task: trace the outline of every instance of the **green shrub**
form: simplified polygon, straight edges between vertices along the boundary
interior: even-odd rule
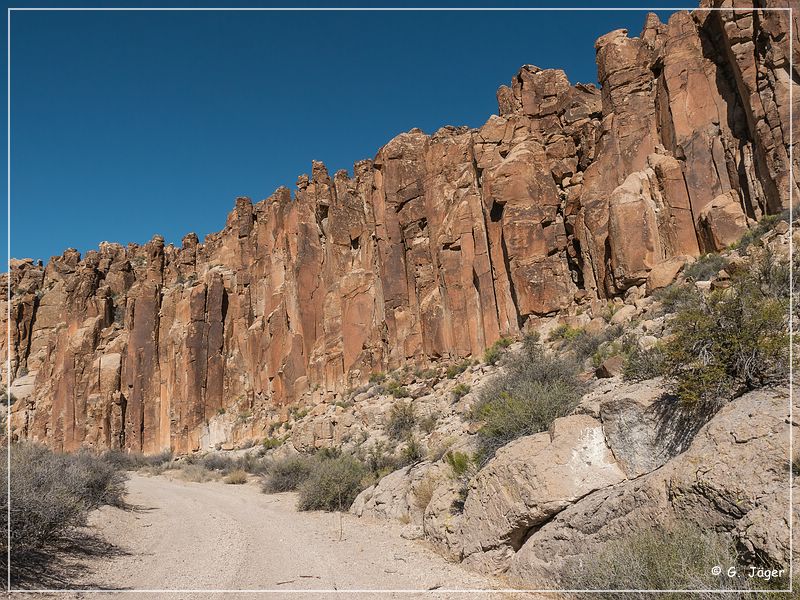
[[[788,221],[790,213],[787,209],[781,213],[773,215],[767,215],[762,218],[755,227],[746,232],[739,241],[731,246],[737,249],[742,253],[752,244],[758,241],[764,235],[772,229],[779,221],[783,220]]]
[[[400,383],[392,378],[384,387],[384,391],[397,398],[409,397],[410,395],[409,391]]]
[[[483,358],[485,364],[496,365],[504,355],[505,351],[514,341],[509,338],[502,338],[498,340],[491,346],[485,350]]]
[[[567,324],[561,324],[550,332],[549,341],[562,340],[571,341],[583,333],[584,333],[584,329],[579,327],[573,327]]]
[[[401,460],[400,464],[402,466],[415,464],[424,459],[427,453],[424,447],[415,437],[411,436],[407,441],[401,452]]]
[[[577,368],[573,362],[562,357],[556,357],[545,353],[535,336],[531,336],[525,339],[522,349],[508,358],[503,372],[496,375],[482,388],[478,401],[472,410],[471,417],[474,421],[482,421],[483,425],[478,433],[482,455],[487,459],[493,455],[496,449],[517,438],[546,430],[555,418],[568,414],[577,404],[583,392],[577,378]]]
[[[682,307],[696,302],[700,297],[700,293],[695,286],[691,285],[673,283],[666,287],[655,291],[653,297],[661,303],[664,312],[669,313],[675,312]]]
[[[345,511],[349,509],[353,501],[362,489],[362,482],[368,474],[366,467],[353,456],[340,456],[335,458],[326,459],[316,462],[309,476],[299,487],[298,510],[304,510]]]
[[[460,400],[460,399],[470,392],[471,387],[467,384],[459,383],[451,390],[451,395],[454,401]]]
[[[692,281],[709,281],[721,271],[727,267],[729,263],[728,259],[721,255],[716,253],[710,253],[700,257],[693,263],[687,266],[684,270],[685,277]]]
[[[432,368],[422,370],[416,370],[415,375],[418,379],[427,380],[433,379],[437,378],[439,374],[437,370]]]
[[[285,437],[279,438],[269,437],[269,436],[264,439],[262,444],[263,448],[268,449],[273,449],[279,447],[284,443],[286,439]]]
[[[394,439],[404,439],[410,435],[417,420],[413,406],[411,402],[398,401],[391,408],[389,419],[385,427],[385,430],[388,436]]]
[[[727,568],[741,564],[732,545],[712,531],[702,531],[692,524],[674,524],[669,527],[645,529],[611,541],[581,564],[572,561],[567,563],[560,574],[560,585],[572,589],[605,590],[694,590],[698,589],[727,590],[727,593],[712,595],[708,597],[731,599],[753,597],[736,591],[749,588],[752,580],[758,587],[759,582],[745,577],[741,567],[739,576],[728,577]],[[609,600],[650,599],[654,594],[607,591],[590,596]],[[659,596],[677,600],[687,596],[673,591]],[[711,566],[722,566],[722,575],[711,575]]]
[[[468,369],[471,364],[469,360],[465,359],[457,363],[449,366],[446,371],[446,375],[449,379],[453,379]]]
[[[388,473],[394,471],[397,467],[397,461],[394,454],[396,449],[385,442],[379,440],[371,446],[362,460],[369,470],[379,478]]]
[[[262,491],[269,493],[276,493],[296,490],[309,476],[313,467],[313,459],[305,455],[297,455],[271,461],[268,468],[265,476],[262,481]]]
[[[29,443],[13,444],[11,451],[10,485],[11,491],[11,540],[4,535],[0,544],[0,563],[5,568],[9,540],[11,545],[12,583],[36,578],[48,572],[55,557],[53,548],[77,535],[76,528],[85,525],[87,516],[91,511],[104,505],[123,507],[125,474],[110,463],[88,453],[66,454],[55,453],[41,446]],[[9,499],[4,484],[0,506],[0,520],[5,531],[8,526],[7,511]],[[3,480],[9,478],[6,461],[0,463],[0,473]]]
[[[623,369],[623,379],[631,381],[642,381],[658,377],[664,374],[664,359],[660,343],[655,346],[647,350],[636,348],[627,355]]]
[[[371,374],[369,378],[369,382],[373,384],[378,384],[383,382],[386,378],[386,373],[381,371],[377,372]]]
[[[624,328],[620,325],[609,326],[597,333],[592,333],[582,330],[570,340],[567,346],[579,363],[583,363],[587,358],[592,357],[597,353],[602,345],[617,339],[624,333]]]
[[[788,312],[789,308],[788,285],[788,263],[778,261],[766,251],[752,269],[737,273],[728,289],[716,290],[706,295],[696,294],[679,307],[668,323],[671,335],[649,353],[634,353],[626,368],[628,377],[649,375],[651,368],[671,382],[672,390],[685,405],[711,410],[742,392],[786,381],[788,377]]]
[[[445,455],[445,460],[452,470],[454,475],[457,477],[461,477],[469,471],[472,465],[472,461],[469,455],[466,453],[458,451],[448,451]]]

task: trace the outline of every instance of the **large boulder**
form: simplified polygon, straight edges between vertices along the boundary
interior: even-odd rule
[[[550,431],[519,439],[501,448],[471,483],[461,522],[464,554],[490,553],[492,563],[499,557],[509,557],[520,548],[531,533],[582,497],[593,491],[622,481],[627,477],[606,444],[601,422],[590,415],[573,415],[555,421]]]
[[[798,509],[789,505],[789,428],[798,426],[789,421],[788,393],[785,389],[752,392],[730,403],[700,429],[688,449],[652,472],[597,491],[568,507],[537,529],[532,530],[511,560],[508,575],[517,584],[556,587],[559,571],[570,562],[582,561],[595,554],[607,543],[627,534],[676,519],[690,522],[702,529],[729,533],[746,551],[746,557],[785,567],[789,562],[789,515]]]

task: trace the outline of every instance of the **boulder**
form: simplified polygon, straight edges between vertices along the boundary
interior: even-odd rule
[[[464,556],[489,553],[491,563],[511,557],[523,544],[530,534],[578,499],[593,491],[622,481],[627,477],[606,444],[601,422],[588,415],[573,415],[555,421],[550,431],[519,439],[499,449],[493,459],[482,469],[471,483],[461,519]],[[480,557],[475,557],[472,561],[481,561]],[[490,570],[497,568],[495,563]]]

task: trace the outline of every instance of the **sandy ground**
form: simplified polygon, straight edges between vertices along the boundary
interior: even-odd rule
[[[96,599],[107,598],[121,599],[278,598],[511,598],[512,594],[449,592],[454,589],[486,590],[503,586],[500,582],[477,575],[447,561],[420,542],[400,538],[401,525],[329,513],[295,511],[295,494],[262,494],[255,483],[237,486],[220,483],[189,483],[167,476],[152,477],[131,475],[127,500],[138,508],[131,510],[105,508],[93,515],[92,526],[118,550],[113,555],[84,562],[82,587],[112,590],[152,590],[148,592],[97,593],[71,592],[60,597]],[[159,593],[162,589],[215,590],[275,590],[270,593]],[[398,590],[392,593],[359,593],[355,590]],[[302,590],[340,590],[336,594],[324,594]],[[432,590],[418,593],[400,590]]]

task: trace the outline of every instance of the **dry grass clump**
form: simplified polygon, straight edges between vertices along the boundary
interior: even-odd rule
[[[248,479],[248,473],[241,469],[236,469],[228,474],[224,479],[225,484],[239,485],[247,483]]]
[[[186,464],[178,470],[178,477],[188,482],[203,483],[216,480],[219,476],[219,474],[212,471],[199,464]]]
[[[703,531],[688,523],[673,523],[667,526],[642,530],[609,542],[603,549],[579,565],[569,561],[562,571],[560,585],[571,589],[612,590],[596,594],[583,594],[588,598],[601,598],[605,600],[623,600],[652,598],[653,594],[612,591],[617,590],[688,590],[695,589],[720,590],[714,593],[696,594],[691,597],[728,600],[752,598],[753,594],[746,591],[753,586],[766,587],[767,581],[745,578],[743,567],[732,544],[712,531]],[[676,600],[686,597],[686,593],[665,593],[658,596]],[[731,566],[737,566],[738,575],[731,577],[726,572]],[[722,569],[721,575],[712,575],[711,568],[719,565]],[[768,585],[780,585],[779,581]]]

